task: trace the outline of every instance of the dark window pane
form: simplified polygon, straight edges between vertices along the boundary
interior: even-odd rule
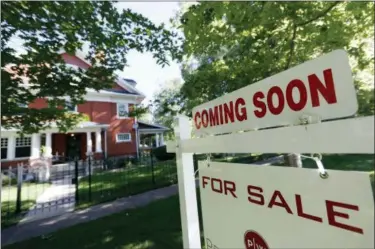
[[[1,148],[1,159],[6,159],[7,157],[7,148]]]
[[[30,157],[31,153],[31,147],[16,147],[15,157],[17,158],[24,157]]]

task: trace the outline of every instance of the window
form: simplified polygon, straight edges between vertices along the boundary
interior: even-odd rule
[[[77,106],[72,104],[70,101],[65,101],[65,106],[66,110],[73,112],[77,112]]]
[[[16,158],[29,157],[30,157],[31,153],[31,137],[19,137],[15,139],[17,140],[16,141],[15,156]]]
[[[22,108],[26,108],[29,106],[27,104],[23,103],[18,103],[18,105],[17,103],[18,107]]]
[[[117,117],[120,118],[124,118],[128,117],[128,104],[126,103],[117,103]]]
[[[6,159],[7,157],[8,140],[8,138],[1,138],[1,159]]]
[[[129,133],[121,133],[117,134],[116,138],[116,142],[120,143],[121,142],[130,142],[131,140],[131,134]]]

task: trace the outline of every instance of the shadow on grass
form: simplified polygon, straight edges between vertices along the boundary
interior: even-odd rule
[[[177,173],[175,164],[166,166],[156,164],[154,168],[154,178],[153,176],[151,167],[137,167],[104,172],[93,174],[91,177],[91,201],[89,197],[90,187],[88,176],[80,179],[79,186],[79,191],[78,193],[79,199],[77,208],[84,208],[93,205],[137,194],[151,190],[171,185],[177,183]]]
[[[4,249],[26,249],[30,248],[47,249],[85,248],[96,249],[118,248],[119,249],[147,249],[167,249],[182,248],[182,244],[179,203],[178,196],[174,196],[163,200],[152,203],[145,207],[126,211],[99,219],[91,222],[81,224],[58,231],[52,234],[50,239],[36,238],[4,247]]]
[[[16,201],[2,201],[1,204],[1,226],[2,228],[6,228],[16,224],[19,222],[35,203],[35,200],[24,200],[22,201],[21,202],[21,212],[17,213],[16,212]]]

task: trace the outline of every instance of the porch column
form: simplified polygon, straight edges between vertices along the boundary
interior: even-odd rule
[[[159,147],[159,134],[155,134],[156,147]]]
[[[48,132],[49,133],[45,133],[46,137],[45,151],[45,155],[43,156],[48,157],[52,157],[52,133]]]
[[[96,131],[95,134],[96,135],[95,140],[96,144],[95,148],[96,146],[96,151],[94,152],[98,153],[101,153],[102,151],[102,145],[101,141],[102,143],[101,136],[101,131]]]
[[[8,137],[8,144],[7,155],[7,159],[12,160],[15,158],[15,143],[16,139],[15,134],[14,136],[13,134]]]
[[[92,145],[91,132],[86,132],[87,144],[86,154],[88,155],[92,153]]]
[[[40,142],[41,144],[40,136],[41,138],[40,134],[34,134],[36,133],[32,134],[31,143],[31,158],[39,158],[40,156]]]
[[[160,145],[163,146],[164,144],[164,136],[162,132],[160,135]]]

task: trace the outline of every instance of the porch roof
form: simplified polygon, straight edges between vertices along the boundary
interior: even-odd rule
[[[138,129],[140,133],[161,133],[170,130],[169,128],[156,124],[151,124],[139,121],[138,122]]]
[[[82,121],[84,122],[80,122],[76,127],[71,130],[67,131],[70,132],[81,132],[87,130],[95,130],[103,128],[107,128],[110,126],[107,124],[101,124],[96,122],[86,121]],[[55,122],[52,122],[51,124],[51,128],[46,129],[45,132],[56,132],[58,131],[57,126]],[[5,129],[7,128],[1,127],[1,132],[16,132],[20,130],[16,128]]]

